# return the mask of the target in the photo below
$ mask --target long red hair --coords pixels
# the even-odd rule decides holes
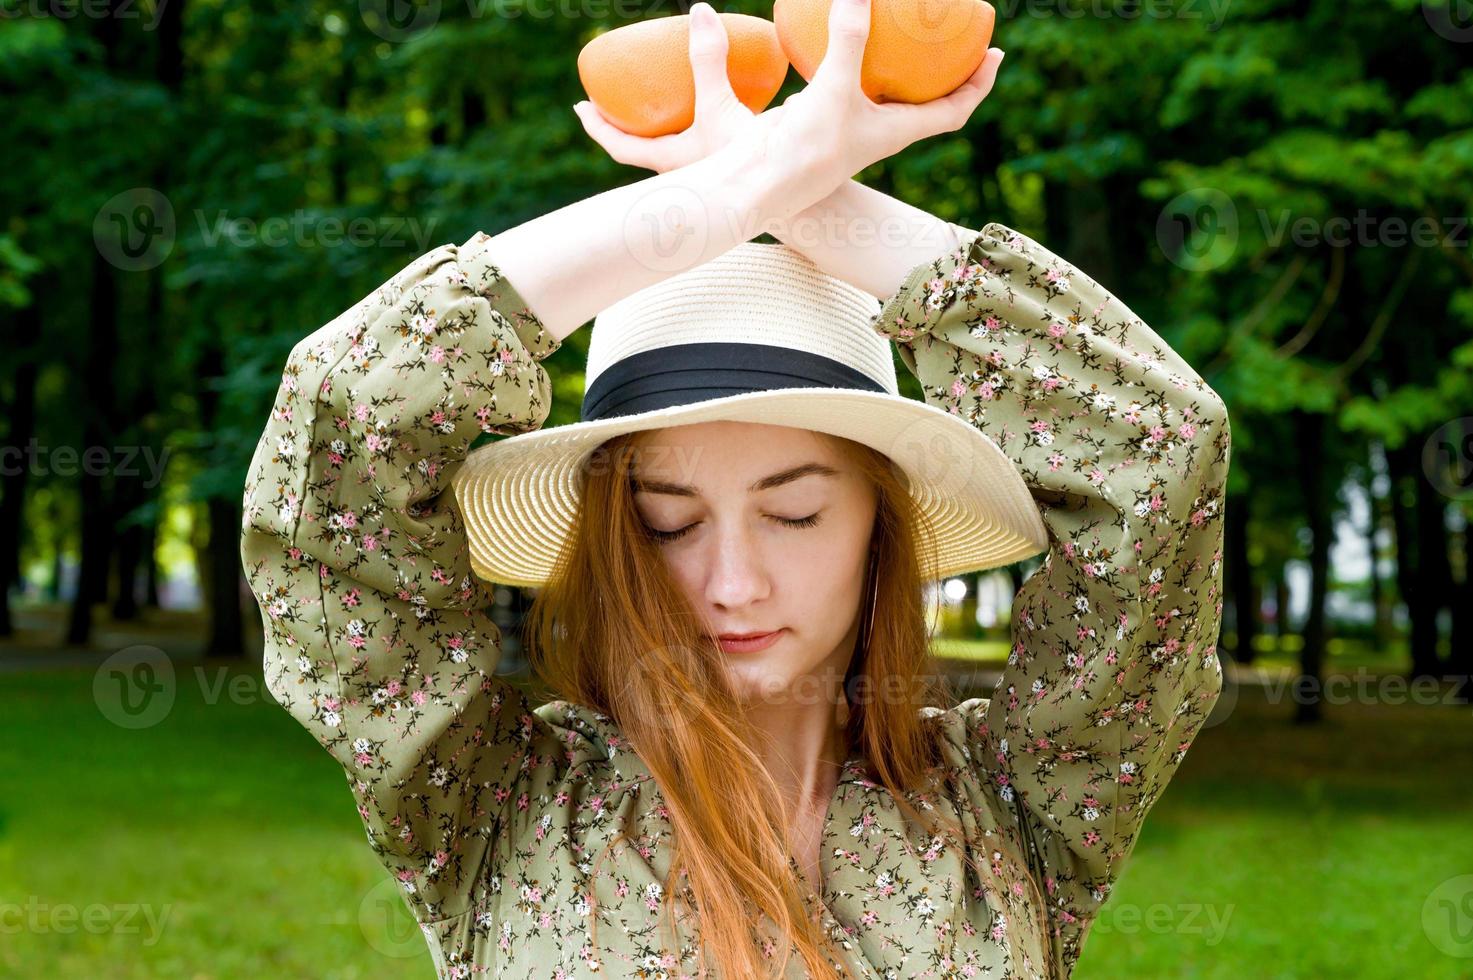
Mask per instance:
[[[702,621],[677,584],[634,507],[630,475],[641,432],[607,440],[583,469],[581,510],[552,580],[539,590],[528,613],[528,657],[537,680],[557,697],[595,709],[616,723],[660,788],[675,832],[673,857],[662,895],[672,950],[678,950],[677,904],[686,903],[680,917],[695,923],[700,975],[709,976],[705,956],[714,957],[720,977],[782,977],[794,952],[813,979],[833,980],[847,975],[818,920],[808,911],[806,887],[787,845],[792,811],[754,749],[759,739],[724,671],[725,655],[703,634]],[[933,789],[942,754],[941,732],[918,713],[922,706],[954,704],[957,697],[933,658],[923,596],[934,570],[921,567],[934,533],[908,491],[903,474],[885,455],[854,441],[823,433],[874,486],[878,501],[872,540],[878,547],[872,633],[860,636],[844,682],[850,755],[864,757],[871,780],[886,786],[909,822],[960,841],[961,826],[936,814],[926,817],[905,798],[907,790]],[[754,931],[756,922],[772,923],[775,936]]]

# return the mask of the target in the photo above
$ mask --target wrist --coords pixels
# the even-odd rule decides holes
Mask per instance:
[[[776,158],[761,139],[743,139],[728,144],[705,158],[759,227],[752,234],[768,232],[779,238],[778,230],[787,225],[797,216],[812,209],[834,192],[844,182],[832,176],[832,169],[817,155],[806,159]]]

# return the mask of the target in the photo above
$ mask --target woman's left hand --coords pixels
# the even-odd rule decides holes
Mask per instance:
[[[641,137],[627,133],[608,120],[591,101],[583,100],[573,107],[589,136],[602,146],[616,162],[648,169],[661,173],[701,160],[737,137],[757,116],[735,96],[727,71],[728,39],[724,25],[713,7],[704,1],[690,7],[689,57],[694,74],[695,96],[694,120],[691,126],[679,133],[655,137]],[[783,108],[778,106],[766,111],[777,112]]]

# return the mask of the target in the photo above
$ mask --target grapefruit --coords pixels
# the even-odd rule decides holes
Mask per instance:
[[[688,52],[690,15],[674,15],[634,23],[597,35],[584,46],[576,59],[580,79],[590,100],[618,127],[635,135],[651,137],[681,132],[694,122],[695,86]],[[789,66],[772,21],[745,14],[719,13],[728,36],[727,71],[736,97],[756,114],[764,110],[781,87]]]
[[[871,0],[871,25],[861,67],[861,88],[872,101],[918,103],[941,97],[953,91],[976,70],[985,57],[995,24],[995,8],[985,0]],[[785,55],[805,81],[811,79],[826,52],[831,0],[774,0],[774,23]]]

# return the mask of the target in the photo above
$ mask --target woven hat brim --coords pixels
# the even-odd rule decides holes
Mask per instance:
[[[935,568],[938,577],[1002,566],[1047,550],[1047,534],[1037,505],[1019,471],[995,443],[973,425],[923,402],[882,392],[810,387],[748,392],[665,409],[541,429],[511,436],[470,452],[451,484],[467,530],[473,572],[487,581],[520,586],[542,586],[554,576],[563,544],[576,522],[581,484],[578,476],[592,453],[606,440],[624,433],[718,420],[745,421],[822,431],[867,445],[895,460],[908,478],[911,494],[935,530]]]

